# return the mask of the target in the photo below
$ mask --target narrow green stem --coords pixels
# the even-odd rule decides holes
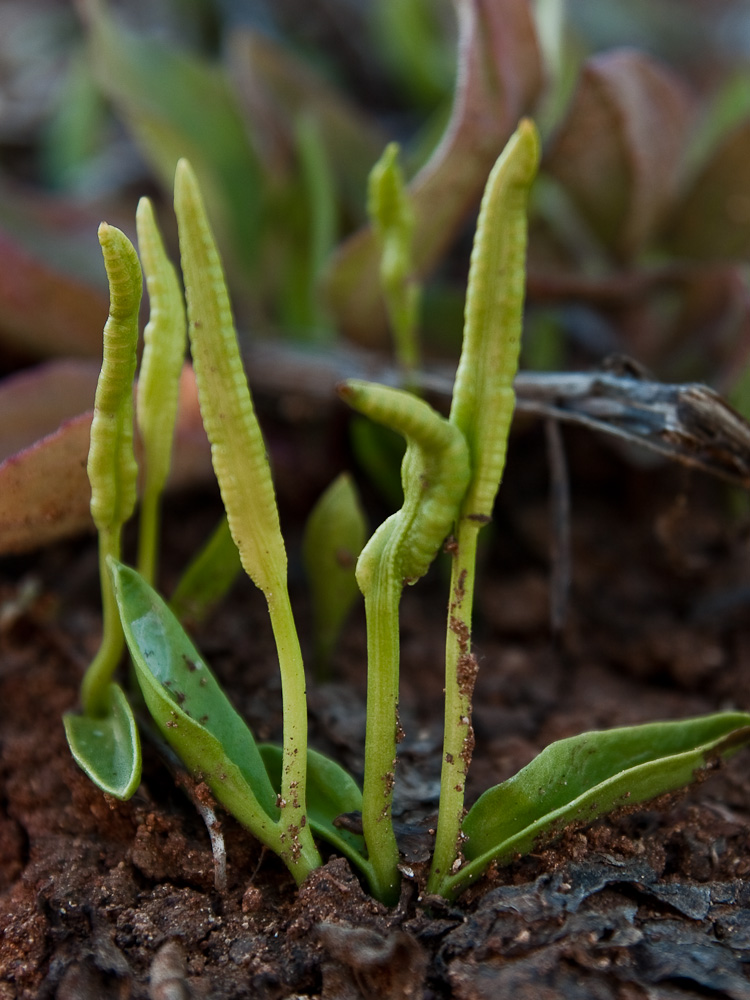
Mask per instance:
[[[282,856],[298,882],[322,863],[306,816],[307,733],[306,683],[302,656],[288,593],[286,586],[281,586],[273,593],[265,594],[278,653],[282,686],[283,714],[283,763],[279,803],[282,813],[280,822],[285,849]]]
[[[474,747],[474,736],[471,722],[472,696],[477,670],[476,660],[471,650],[471,625],[477,540],[480,524],[461,519],[453,560],[446,641],[445,690],[445,718],[439,813],[434,854],[427,888],[429,893],[442,893],[444,881],[453,873],[454,865],[461,860],[461,823],[463,819],[465,783]]]
[[[138,570],[147,582],[153,586],[155,581],[160,521],[160,507],[161,491],[152,487],[147,483],[141,502],[139,522],[138,553],[137,560]]]
[[[119,560],[121,528],[118,524],[116,528],[102,529],[99,533],[99,573],[100,577],[103,615],[102,640],[98,652],[86,671],[81,686],[81,697],[84,714],[93,717],[105,716],[108,712],[108,686],[122,656],[124,648],[124,637],[113,586],[106,560],[110,554]]]
[[[390,573],[380,573],[365,597],[367,626],[368,679],[362,823],[364,835],[373,872],[373,891],[384,903],[393,904],[398,900],[400,880],[398,870],[399,853],[392,822],[392,806],[396,759],[399,659],[399,619],[400,585],[393,585]]]

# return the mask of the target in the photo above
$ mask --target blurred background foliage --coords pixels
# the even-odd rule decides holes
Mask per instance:
[[[611,354],[626,354],[664,380],[702,379],[727,393],[744,413],[750,413],[750,169],[750,6],[740,0],[325,0],[2,0],[0,15],[0,373],[8,374],[50,357],[98,358],[107,295],[95,228],[103,217],[132,235],[135,203],[144,192],[154,197],[173,253],[176,245],[170,202],[175,160],[188,155],[200,177],[226,262],[242,337],[288,338],[320,351],[347,341],[389,353],[392,348],[379,283],[379,246],[365,218],[367,175],[389,141],[398,140],[414,215],[413,278],[423,284],[420,336],[424,361],[456,358],[471,237],[479,199],[489,168],[522,114],[533,114],[542,129],[545,156],[532,207],[525,366],[551,370],[597,366]]]

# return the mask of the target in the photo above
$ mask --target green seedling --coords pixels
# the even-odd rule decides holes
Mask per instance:
[[[99,652],[85,674],[81,687],[82,715],[69,714],[64,718],[66,735],[75,760],[101,789],[119,798],[128,799],[138,786],[141,770],[140,742],[133,712],[122,689],[112,680],[124,651],[124,637],[110,577],[106,569],[107,559],[120,557],[122,527],[132,514],[136,503],[138,469],[133,448],[134,421],[133,392],[142,284],[141,267],[135,248],[121,231],[103,222],[99,234],[110,287],[110,310],[104,333],[103,363],[96,394],[88,463],[92,517],[98,531],[103,614],[103,638]],[[150,317],[144,333],[145,344],[137,395],[137,416],[145,467],[140,517],[139,566],[146,579],[154,580],[158,542],[160,497],[168,475],[177,407],[178,382],[186,347],[184,304],[176,274],[166,255],[149,201],[142,198],[137,211],[137,229],[150,300]]]
[[[330,672],[330,660],[341,629],[359,593],[355,577],[355,563],[366,541],[366,522],[353,481],[349,475],[341,474],[324,492],[313,509],[306,523],[303,544],[303,558],[310,586],[313,616],[315,666],[319,678],[328,676]]]
[[[492,170],[483,197],[472,254],[466,300],[463,346],[455,381],[450,420],[463,434],[471,454],[471,481],[461,503],[452,553],[452,571],[446,647],[445,720],[441,783],[441,804],[429,889],[439,893],[441,882],[460,856],[465,783],[474,743],[471,721],[471,702],[478,664],[471,650],[471,622],[478,532],[489,521],[504,468],[507,443],[515,401],[513,382],[517,370],[521,339],[527,229],[527,199],[539,162],[539,142],[532,125],[523,122]]]
[[[363,790],[339,765],[308,748],[304,668],[287,588],[287,560],[267,457],[242,366],[220,260],[192,170],[183,160],[177,168],[175,200],[191,342],[202,413],[227,514],[228,529],[219,529],[219,549],[233,539],[243,566],[265,596],[278,650],[284,714],[283,747],[258,745],[172,612],[143,577],[110,554],[103,556],[144,701],[163,736],[191,772],[209,785],[218,801],[284,861],[298,884],[321,862],[315,837],[350,859],[380,900],[392,905],[399,897],[399,850],[391,815],[399,734],[399,604],[403,587],[423,577],[444,542],[453,562],[446,645],[446,710],[440,809],[428,891],[452,899],[494,863],[502,864],[557,837],[566,826],[588,822],[620,806],[632,806],[682,786],[750,742],[750,714],[740,712],[584,734],[552,744],[516,776],[488,791],[465,813],[464,786],[472,751],[471,700],[477,667],[470,643],[477,535],[489,518],[504,466],[521,329],[526,235],[526,204],[540,154],[536,129],[523,121],[492,172],[483,201],[472,259],[463,346],[448,420],[409,392],[355,380],[342,384],[339,394],[360,414],[403,435],[407,445],[401,468],[403,505],[374,532],[357,559],[356,582],[364,595],[367,620],[368,676]],[[325,560],[322,544],[308,545],[308,561]],[[352,813],[362,813],[362,832],[350,822]],[[105,696],[99,712],[116,714]],[[108,473],[117,484],[118,465]],[[130,711],[120,691],[122,712]]]
[[[132,514],[136,500],[137,467],[133,451],[133,391],[138,333],[138,314],[142,291],[141,269],[135,248],[121,231],[103,222],[98,231],[110,288],[110,307],[105,329],[102,367],[97,387],[88,462],[88,474],[91,486],[91,513],[98,532],[103,615],[103,637],[99,651],[86,672],[81,686],[82,715],[66,714],[64,721],[67,739],[75,760],[101,789],[120,798],[128,798],[139,784],[141,765],[140,746],[133,713],[120,687],[112,679],[124,651],[124,637],[106,559],[120,556],[122,526]]]
[[[175,203],[189,321],[189,333],[203,422],[212,448],[212,458],[230,528],[244,569],[265,597],[278,650],[284,711],[284,760],[279,800],[284,804],[284,825],[291,850],[310,868],[320,861],[306,817],[307,720],[304,666],[287,587],[287,561],[266,451],[245,377],[221,264],[194,174],[186,161],[179,161],[175,182]]]

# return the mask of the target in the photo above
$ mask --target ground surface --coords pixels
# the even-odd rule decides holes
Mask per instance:
[[[96,551],[90,539],[5,563],[0,573],[0,770],[0,998],[228,998],[513,997],[619,1000],[642,998],[750,997],[750,762],[746,751],[690,792],[568,834],[555,846],[489,875],[452,906],[420,904],[419,879],[438,776],[445,596],[439,574],[406,594],[404,605],[401,787],[397,805],[406,859],[418,878],[405,881],[400,906],[391,913],[368,898],[343,861],[334,858],[297,892],[282,868],[231,820],[226,820],[230,888],[216,892],[209,841],[201,822],[151,748],[146,746],[143,786],[127,805],[105,800],[76,768],[66,748],[60,717],[75,704],[81,671],[97,645]],[[724,488],[674,468],[632,469],[585,435],[570,435],[573,491],[573,588],[565,632],[554,642],[547,627],[549,534],[543,463],[519,458],[544,451],[535,431],[516,441],[507,484],[482,573],[475,639],[481,668],[476,697],[477,744],[470,796],[513,773],[549,741],[594,728],[750,706],[750,543],[733,499]],[[269,631],[259,596],[243,583],[199,634],[201,648],[261,738],[279,736],[278,685]],[[364,642],[361,619],[354,616],[337,655],[333,683],[309,687],[313,745],[358,771],[364,726]],[[212,498],[196,497],[170,508],[165,531],[170,576],[216,513]],[[307,619],[301,586],[294,585],[303,628]]]

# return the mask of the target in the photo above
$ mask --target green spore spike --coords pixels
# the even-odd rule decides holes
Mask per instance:
[[[180,247],[189,318],[189,331],[203,423],[212,448],[212,458],[232,534],[238,547],[244,569],[266,596],[286,586],[287,563],[267,454],[255,413],[238,347],[233,316],[220,259],[208,221],[195,174],[186,160],[178,162],[175,180],[175,208],[180,229]]]
[[[226,594],[242,570],[238,551],[224,515],[209,538],[184,571],[171,597],[170,608],[180,621],[193,627],[203,622]]]
[[[356,410],[404,435],[408,443],[402,464],[403,507],[379,527],[363,550],[357,564],[356,579],[364,595],[367,624],[368,678],[362,822],[378,897],[393,904],[398,896],[398,850],[391,818],[398,732],[399,640],[398,610],[404,583],[412,583],[425,574],[445,538],[454,525],[469,478],[469,452],[461,432],[420,399],[407,392],[353,379],[339,387],[339,394]]]
[[[505,461],[507,442],[515,401],[513,388],[520,348],[525,277],[528,195],[539,164],[539,137],[533,122],[523,119],[490,173],[483,198],[472,253],[466,301],[463,346],[455,381],[450,422],[462,431],[471,454],[471,480],[462,502],[455,543],[452,547],[452,571],[446,647],[445,720],[439,818],[428,891],[439,893],[444,881],[462,861],[461,823],[464,811],[464,787],[475,741],[471,721],[471,702],[478,665],[471,649],[471,628],[477,539],[480,528],[490,520]]]
[[[103,612],[103,636],[100,650],[84,676],[81,692],[84,713],[93,716],[106,714],[108,702],[107,688],[124,649],[124,640],[106,562],[108,555],[119,559],[122,524],[131,516],[136,502],[137,466],[133,451],[133,392],[138,334],[138,315],[142,291],[141,268],[135,249],[123,232],[103,222],[98,233],[110,288],[110,308],[104,331],[103,361],[96,392],[87,470],[91,486],[91,513],[99,535],[99,557]]]
[[[150,310],[149,319],[144,331],[144,348],[140,368],[136,400],[136,417],[142,443],[145,470],[140,512],[138,565],[141,573],[149,582],[154,582],[158,544],[160,499],[169,473],[179,394],[179,381],[186,348],[186,326],[184,302],[176,270],[167,257],[151,203],[146,197],[139,201],[136,216],[138,242],[149,295]]]
[[[140,264],[132,244],[121,231],[103,222],[98,230],[110,289],[110,306],[103,337],[103,361],[96,392],[87,470],[91,486],[91,513],[99,535],[99,565],[103,612],[102,644],[82,679],[81,692],[83,715],[66,714],[64,721],[66,736],[74,759],[100,789],[122,800],[128,799],[139,785],[141,770],[140,740],[132,710],[121,688],[112,679],[124,649],[124,637],[112,584],[107,568],[108,557],[119,557],[122,526],[135,508],[137,467],[133,451],[133,384],[138,334],[138,317],[142,288]]]
[[[539,139],[534,123],[525,118],[511,138],[493,168],[485,188],[472,252],[466,300],[463,344],[454,386],[450,420],[462,430],[471,450],[472,462],[472,480],[463,505],[466,514],[489,518],[504,466],[508,433],[515,403],[513,385],[519,358],[525,285],[525,260],[527,237],[527,209],[529,190],[537,171],[540,153]]]
[[[244,568],[266,599],[279,657],[284,715],[284,758],[280,795],[288,855],[300,870],[313,870],[320,862],[305,812],[307,726],[306,687],[303,662],[287,588],[287,562],[266,450],[256,418],[241,358],[222,266],[195,175],[186,160],[178,162],[175,181],[175,205],[188,310],[189,333],[203,424],[211,444],[212,458],[230,528]]]

